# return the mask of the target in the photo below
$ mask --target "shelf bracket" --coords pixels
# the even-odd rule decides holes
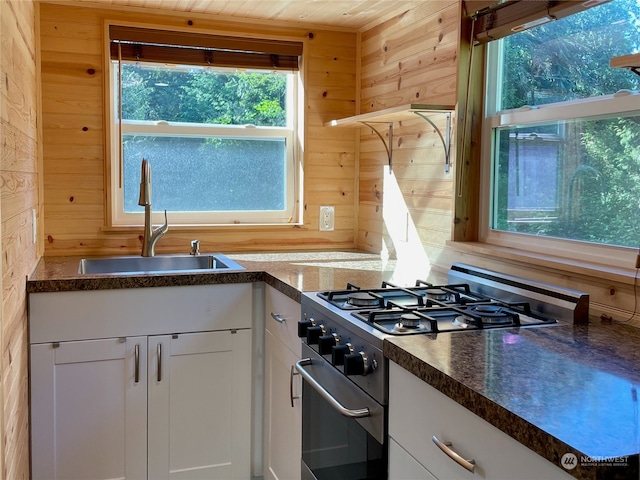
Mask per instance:
[[[372,129],[380,139],[385,147],[387,153],[389,169],[389,173],[393,172],[392,171],[392,166],[393,144],[393,122],[375,122],[361,121],[361,123]],[[372,125],[374,124],[386,124],[388,128],[388,144],[384,137],[377,128]]]
[[[451,158],[450,160],[451,126],[451,112],[445,112],[446,118],[446,131],[444,137],[440,130],[432,120],[421,112],[419,111],[413,111],[413,113],[417,115],[426,121],[434,128],[436,132],[439,136],[445,151],[445,173],[450,173]]]

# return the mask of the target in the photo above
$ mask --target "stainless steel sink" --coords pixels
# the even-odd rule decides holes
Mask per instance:
[[[78,273],[83,275],[106,274],[122,274],[156,273],[169,272],[194,271],[240,270],[244,268],[227,257],[220,254],[210,255],[159,255],[151,257],[129,256],[84,258],[79,261]]]

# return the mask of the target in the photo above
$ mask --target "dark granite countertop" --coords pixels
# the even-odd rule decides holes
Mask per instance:
[[[567,472],[579,479],[639,479],[638,459],[640,455],[640,411],[637,392],[640,388],[640,329],[619,324],[605,325],[594,319],[588,326],[563,325],[441,334],[435,337],[419,336],[394,337],[385,341],[384,352],[387,357],[534,451],[558,465],[564,453],[576,454],[578,466]],[[250,282],[265,281],[298,302],[302,291],[343,288],[348,281],[364,287],[378,287],[384,279],[400,285],[411,285],[418,278],[438,282],[446,280],[446,274],[426,270],[413,262],[385,261],[373,253],[346,252],[314,252],[229,254],[230,258],[244,266],[245,270],[208,273],[178,273],[174,274],[83,276],[77,274],[78,257],[44,257],[26,283],[28,293],[42,292]],[[611,457],[622,457],[622,462],[603,461]]]
[[[263,281],[277,288],[295,300],[300,301],[300,292],[327,289],[343,288],[350,282],[368,288],[379,287],[383,280],[411,286],[417,278],[444,281],[447,274],[438,274],[412,262],[405,263],[395,260],[383,260],[379,255],[352,251],[336,251],[332,252],[311,252],[232,254],[226,255],[246,268],[244,270],[207,272],[181,272],[126,275],[81,275],[77,273],[80,257],[43,257],[27,281],[27,293],[43,292],[135,288]]]
[[[433,337],[421,336],[394,337],[384,341],[384,352],[387,357],[476,414],[558,466],[563,455],[573,453],[577,458],[577,468],[567,472],[580,479],[638,479],[638,455],[640,451],[640,408],[638,402],[640,383],[640,332],[637,328],[620,325],[604,325],[595,320],[588,325],[559,324],[552,326],[461,332]]]

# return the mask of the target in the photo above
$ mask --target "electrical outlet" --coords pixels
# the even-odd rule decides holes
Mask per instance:
[[[319,225],[319,231],[334,231],[334,206],[320,206]]]

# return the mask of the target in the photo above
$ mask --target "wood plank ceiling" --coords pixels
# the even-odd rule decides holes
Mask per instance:
[[[358,31],[366,30],[404,12],[423,4],[425,0],[41,0],[49,3],[82,4],[89,6],[94,6],[120,8],[125,7],[152,9],[164,11],[218,15],[236,18],[265,20],[319,26],[328,26]]]

